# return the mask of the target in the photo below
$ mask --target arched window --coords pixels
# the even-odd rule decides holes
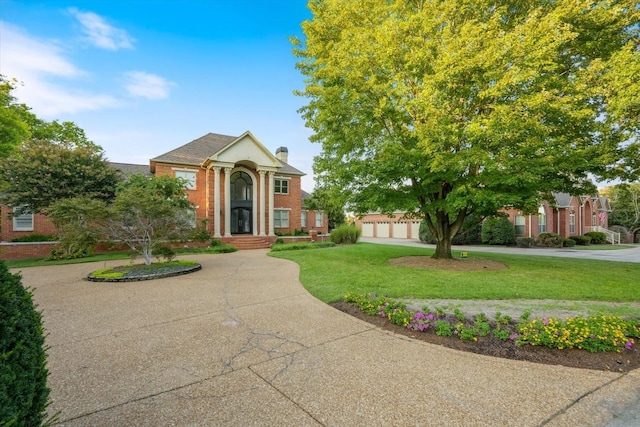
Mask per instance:
[[[575,212],[573,211],[571,211],[569,215],[569,229],[570,235],[574,235],[576,231],[575,222]]]
[[[252,200],[253,191],[252,184],[252,179],[247,173],[242,171],[238,171],[232,175],[230,184],[231,196],[232,200],[238,200],[247,201]]]
[[[538,211],[538,215],[539,233],[545,233],[546,231],[546,213],[544,207],[545,206],[540,206],[539,210]]]

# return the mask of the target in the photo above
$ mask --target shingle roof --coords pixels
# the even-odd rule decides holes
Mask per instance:
[[[120,171],[127,176],[137,174],[147,175],[151,175],[151,173],[149,165],[143,165],[122,163],[110,162],[110,165],[114,168]]]
[[[151,162],[174,163],[200,166],[206,158],[216,153],[229,144],[237,139],[238,137],[209,133],[203,136],[166,153],[152,159]]]
[[[151,162],[166,163],[172,163],[186,165],[193,165],[200,166],[205,160],[236,140],[238,137],[209,133],[203,136],[166,153],[152,159]],[[292,175],[305,175],[305,173],[280,160],[284,166],[277,172]]]
[[[571,195],[568,193],[552,193],[555,197],[556,201],[556,206],[560,208],[570,207],[571,205]]]

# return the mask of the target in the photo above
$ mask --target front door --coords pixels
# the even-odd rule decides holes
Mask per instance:
[[[243,207],[234,207],[231,212],[231,234],[252,234],[252,226],[251,209]]]

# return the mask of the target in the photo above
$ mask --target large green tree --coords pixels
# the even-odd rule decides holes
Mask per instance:
[[[607,189],[606,194],[609,198],[612,207],[612,211],[609,217],[609,225],[620,225],[626,227],[634,236],[640,232],[640,183],[632,183],[630,184],[622,184],[616,185]]]
[[[463,0],[316,0],[308,3],[314,17],[303,23],[304,39],[294,41],[297,66],[306,78],[303,95],[309,102],[301,111],[322,150],[313,165],[321,186],[339,189],[354,212],[406,210],[408,216],[423,218],[437,242],[435,258],[451,258],[451,241],[468,215],[488,216],[507,206],[534,212],[542,199],[552,191],[592,193],[595,189],[588,177],[631,179],[638,174],[638,54],[640,9],[635,1]],[[623,77],[633,84],[625,89],[620,83]]]
[[[35,116],[31,113],[26,105],[18,103],[12,92],[15,90],[16,82],[0,75],[0,159],[8,157],[19,145],[30,137],[31,133],[30,128],[30,124],[35,120]]]
[[[335,229],[346,222],[344,207],[345,206],[343,196],[338,192],[330,192],[332,191],[320,187],[316,187],[310,197],[304,199],[304,208],[311,210],[321,211],[327,214],[329,230]]]
[[[30,129],[31,137],[25,141],[7,158],[0,160],[0,182],[3,188],[3,202],[11,206],[17,206],[34,213],[42,211],[58,200],[83,196],[107,201],[114,197],[116,186],[120,180],[120,173],[108,163],[101,148],[86,138],[84,131],[72,122],[46,122],[35,119]]]

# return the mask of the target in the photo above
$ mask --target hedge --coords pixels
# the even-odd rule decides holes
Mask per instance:
[[[45,422],[46,410],[49,403],[49,389],[46,384],[48,375],[46,364],[46,352],[41,315],[35,308],[31,291],[24,288],[20,276],[9,272],[4,262],[0,261],[0,426],[40,426]]]

